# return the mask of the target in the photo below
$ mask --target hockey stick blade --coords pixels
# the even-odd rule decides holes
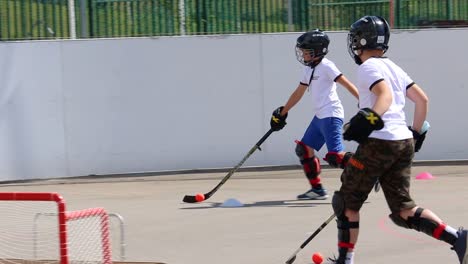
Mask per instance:
[[[291,264],[295,261],[296,257],[296,255],[293,256],[285,262],[287,263],[285,264]]]
[[[301,245],[291,256],[285,263],[288,264],[292,264],[295,260],[298,252],[304,248],[321,230],[331,222],[331,220],[335,218],[335,214],[332,214],[326,221],[322,223],[322,224],[316,231],[304,241]]]
[[[183,202],[188,203],[196,203],[197,201],[196,202],[196,197],[192,195],[185,195],[183,199]]]
[[[235,172],[239,169],[242,165],[257,149],[261,150],[260,145],[275,131],[271,129],[249,150],[249,151],[237,165],[231,169],[227,175],[209,192],[204,194],[204,199],[203,201],[209,199],[234,173]],[[190,195],[185,195],[182,201],[186,203],[194,203],[203,202],[201,201],[197,201],[196,196]]]
[[[185,195],[183,199],[183,202],[188,203],[197,203],[198,201],[196,200],[196,196],[190,195]],[[204,200],[210,199],[211,195],[210,193],[206,193],[205,195],[204,193]]]

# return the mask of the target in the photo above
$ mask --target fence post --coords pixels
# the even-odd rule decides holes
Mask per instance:
[[[68,0],[69,22],[69,28],[70,38],[72,39],[76,39],[76,26],[75,7],[75,1],[73,0]]]
[[[288,8],[287,6],[288,14],[288,31],[292,32],[293,30],[294,32],[293,15],[293,8],[292,1],[294,0],[287,0],[287,2]]]
[[[88,17],[89,15],[87,11],[88,11],[88,9],[87,0],[80,0],[80,5],[81,23],[81,32],[80,37],[84,38],[88,38],[89,36],[89,28]]]
[[[394,18],[395,12],[394,0],[390,0],[389,3],[389,17],[390,27],[393,28],[394,28],[394,22],[395,16]]]
[[[182,36],[186,34],[185,26],[185,0],[179,0],[179,8],[180,26],[180,33]]]
[[[395,14],[396,14],[394,23],[397,28],[400,26],[400,12],[401,0],[396,0],[395,4],[394,13]]]
[[[448,0],[447,3],[447,10],[448,16],[447,14],[447,19],[452,20],[453,20],[453,0]]]

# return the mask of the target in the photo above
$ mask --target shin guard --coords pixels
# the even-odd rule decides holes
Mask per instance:
[[[338,261],[342,261],[343,264],[348,250],[354,248],[354,244],[349,241],[351,241],[350,232],[351,228],[355,229],[359,229],[359,222],[351,222],[345,214],[345,202],[343,197],[339,191],[336,191],[332,199],[332,203],[333,209],[337,218],[338,238],[338,248],[339,252]]]
[[[319,159],[315,156],[310,156],[307,150],[307,146],[303,142],[295,140],[297,144],[295,150],[296,154],[299,158],[303,168],[305,174],[312,186],[315,187],[320,184],[320,180],[319,176],[321,172],[321,168]]]
[[[401,217],[398,213],[394,213],[390,215],[391,220],[397,225],[405,228],[412,229],[422,232],[437,239],[444,241],[450,244],[455,243],[456,239],[455,235],[446,231],[447,224],[443,223],[438,223],[430,219],[425,218],[420,216],[424,209],[420,207],[418,207],[415,212],[414,216],[410,217],[406,220]]]

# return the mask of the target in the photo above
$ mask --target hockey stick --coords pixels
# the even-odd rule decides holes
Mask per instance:
[[[321,230],[331,222],[331,220],[335,218],[335,214],[332,214],[311,236],[305,240],[302,244],[292,255],[285,263],[287,264],[291,264],[295,261],[297,253],[305,247]]]
[[[261,150],[260,145],[271,135],[274,130],[270,129],[249,151],[239,163],[233,168],[229,171],[229,172],[221,181],[216,187],[209,192],[204,194],[204,199],[201,201],[209,199],[225,182],[242,166],[242,165],[257,149]],[[185,195],[182,201],[188,203],[192,203],[201,202],[196,200],[196,196],[190,195]]]
[[[379,192],[380,190],[380,184],[379,180],[377,180],[374,185],[374,190],[375,192]]]

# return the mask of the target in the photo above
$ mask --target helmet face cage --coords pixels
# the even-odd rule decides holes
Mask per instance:
[[[306,66],[311,66],[313,58],[315,58],[315,51],[312,49],[304,49],[296,46],[295,49],[296,59],[302,64]],[[311,59],[307,61],[306,62],[304,56],[306,55],[310,55]]]
[[[304,33],[297,39],[296,50],[296,57],[299,62],[307,66],[311,66],[314,58],[323,57],[328,53],[329,38],[325,33],[317,29],[312,31]],[[309,53],[307,54],[310,55],[311,59],[310,61],[305,61],[304,58],[305,53]]]
[[[362,46],[358,45],[358,38],[355,33],[356,32],[350,31],[348,34],[348,50],[349,54],[353,57],[356,55],[358,55],[357,52],[357,50],[362,48]],[[364,38],[363,40],[365,40]]]

